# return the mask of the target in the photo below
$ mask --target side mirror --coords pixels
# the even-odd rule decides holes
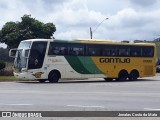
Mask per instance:
[[[11,49],[9,52],[9,57],[11,57],[15,58],[16,56],[17,49]]]

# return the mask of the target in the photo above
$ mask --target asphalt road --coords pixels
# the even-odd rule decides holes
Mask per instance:
[[[106,82],[102,79],[75,80],[61,80],[60,83],[55,84],[47,83],[41,83],[34,81],[28,81],[6,82],[0,82],[0,111],[102,111],[156,111],[160,111],[160,75],[153,77],[140,79],[137,81],[127,81],[119,82],[115,81],[111,82]]]
[[[102,79],[79,80],[73,81],[75,80],[61,80],[60,83],[55,84],[45,83],[39,83],[34,81],[32,82],[28,81],[22,82],[0,82],[0,110],[110,110],[108,111],[115,110],[160,110],[160,76],[158,75],[152,78],[139,79],[138,81],[133,81],[115,82],[117,81],[110,82],[106,82]]]

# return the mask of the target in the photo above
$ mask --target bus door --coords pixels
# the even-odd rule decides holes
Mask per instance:
[[[43,73],[42,75],[42,79],[44,77],[45,79],[46,73],[43,67],[45,55],[46,52],[47,42],[43,42],[35,41],[37,42],[33,42],[30,52],[28,64],[28,69],[30,70],[34,70],[35,72],[39,72]]]

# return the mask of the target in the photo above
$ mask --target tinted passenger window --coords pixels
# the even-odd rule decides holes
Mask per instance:
[[[97,45],[87,45],[86,49],[87,47],[86,54],[86,55],[91,56],[101,56],[102,54],[102,47],[101,47]]]
[[[139,46],[131,46],[131,56],[136,57],[140,57],[142,53],[141,47]]]
[[[62,44],[58,44],[53,42],[51,42],[49,48],[48,55],[67,55],[68,54],[68,50],[66,45]]]
[[[154,48],[152,47],[142,47],[142,56],[147,57],[153,57],[154,55]]]
[[[84,54],[84,46],[80,45],[72,44],[74,45],[70,44],[68,47],[68,49],[69,55],[74,56],[83,56]]]
[[[61,43],[57,43],[51,42],[49,48],[48,55],[63,55],[78,56],[76,55],[81,56],[85,55],[84,54],[84,46],[83,45],[73,44],[71,43],[70,45],[69,43],[65,44]]]
[[[130,48],[126,47],[118,47],[118,56],[130,56]]]
[[[105,56],[116,56],[117,54],[117,50],[116,46],[114,46],[108,45],[110,46],[105,45],[103,48],[103,52],[102,55]]]

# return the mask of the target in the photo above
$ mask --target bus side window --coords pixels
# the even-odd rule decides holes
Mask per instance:
[[[116,50],[115,49],[112,49],[110,50],[111,56],[116,56]]]
[[[48,55],[68,55],[68,50],[67,45],[57,43],[53,42],[51,42],[49,48]]]
[[[134,47],[136,46],[131,46],[130,56],[133,57],[140,57],[141,55],[141,47],[140,46],[136,47],[138,46]]]
[[[119,56],[124,56],[125,54],[125,49],[119,49]]]
[[[76,48],[72,48],[71,52],[70,50],[70,55],[71,55],[75,56],[79,54],[77,49]]]
[[[110,50],[108,48],[104,48],[103,51],[102,55],[105,56],[109,56],[110,54]]]
[[[59,49],[59,55],[67,55],[68,53],[67,47],[65,46],[60,46]]]
[[[119,56],[130,56],[130,49],[128,48],[120,48],[119,51]]]
[[[102,55],[105,56],[116,56],[116,47],[115,46],[111,46],[105,45],[103,51]]]
[[[126,49],[126,56],[130,56],[130,49]]]
[[[101,49],[99,48],[89,48],[89,55],[94,56],[100,56],[101,54]]]
[[[132,56],[137,56],[139,54],[135,51],[132,51]]]
[[[88,55],[93,56],[91,55],[95,55],[95,51],[91,48],[88,48]]]
[[[58,55],[59,53],[59,48],[54,46],[50,46],[49,48],[48,55]]]
[[[152,47],[143,47],[142,50],[142,55],[145,57],[153,57],[154,53],[154,48]]]
[[[51,42],[49,47],[48,54],[49,55],[58,55],[59,53],[59,48],[56,44],[55,46],[55,43]]]
[[[83,46],[72,46],[68,48],[69,50],[69,55],[78,56],[79,55],[80,56],[84,55],[84,50]]]

